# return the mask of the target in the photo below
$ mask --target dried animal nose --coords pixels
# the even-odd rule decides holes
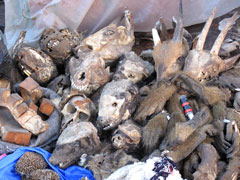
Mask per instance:
[[[103,122],[103,117],[102,116],[98,116],[97,121]]]

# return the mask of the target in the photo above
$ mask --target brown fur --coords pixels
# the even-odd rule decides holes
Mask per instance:
[[[173,161],[177,163],[187,157],[198,145],[206,139],[208,133],[211,136],[215,134],[216,132],[215,128],[211,125],[209,124],[202,127],[189,136],[184,142],[175,146],[169,151],[167,155],[173,159]]]
[[[146,152],[150,153],[151,152],[156,148],[159,142],[164,136],[166,132],[168,123],[168,121],[165,113],[160,113],[154,117],[148,121],[148,122],[145,127],[144,125],[143,131],[143,135],[142,142],[143,140],[143,145],[145,148]]]
[[[215,180],[217,175],[217,162],[219,158],[218,154],[215,148],[210,144],[206,143],[202,143],[198,148],[199,153],[201,160],[201,162],[198,167],[197,170],[193,175],[194,176],[194,180]]]
[[[136,122],[143,123],[144,125],[147,116],[150,116],[155,113],[159,113],[163,108],[168,99],[173,95],[176,90],[176,87],[173,85],[167,85],[166,83],[162,82],[158,88],[151,90],[151,91],[146,98],[142,101],[137,109],[134,119]]]

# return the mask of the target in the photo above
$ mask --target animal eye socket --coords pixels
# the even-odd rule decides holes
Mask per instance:
[[[116,101],[115,103],[112,104],[113,107],[116,107],[117,105]]]
[[[103,34],[108,35],[113,35],[115,32],[112,30],[108,30]]]
[[[79,77],[78,79],[81,81],[83,81],[85,78],[86,76],[84,71]]]
[[[129,74],[128,76],[129,78],[133,78],[136,77],[132,74]]]

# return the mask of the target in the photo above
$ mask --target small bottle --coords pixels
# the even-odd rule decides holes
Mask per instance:
[[[183,107],[185,116],[186,116],[188,120],[191,120],[194,116],[192,109],[190,106],[190,104],[187,99],[185,95],[181,95],[180,98],[181,106]]]

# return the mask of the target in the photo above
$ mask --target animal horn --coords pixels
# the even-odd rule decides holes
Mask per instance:
[[[198,38],[198,40],[196,46],[196,50],[202,50],[204,46],[205,41],[211,25],[215,15],[216,11],[216,7],[215,6],[214,10],[213,10],[211,15],[205,24],[203,29],[201,33]]]
[[[174,32],[173,39],[174,42],[180,42],[178,41],[182,42],[183,32],[183,13],[182,0],[180,0],[179,11],[179,19],[176,27]]]
[[[152,35],[154,43],[154,46],[158,46],[156,45],[161,44],[161,40],[157,30],[156,28],[152,28]]]
[[[224,39],[229,29],[231,29],[231,26],[235,20],[237,15],[237,12],[234,13],[234,14],[229,20],[224,28],[218,36],[214,43],[214,44],[210,52],[211,54],[218,55],[220,49],[223,41],[224,41]]]

